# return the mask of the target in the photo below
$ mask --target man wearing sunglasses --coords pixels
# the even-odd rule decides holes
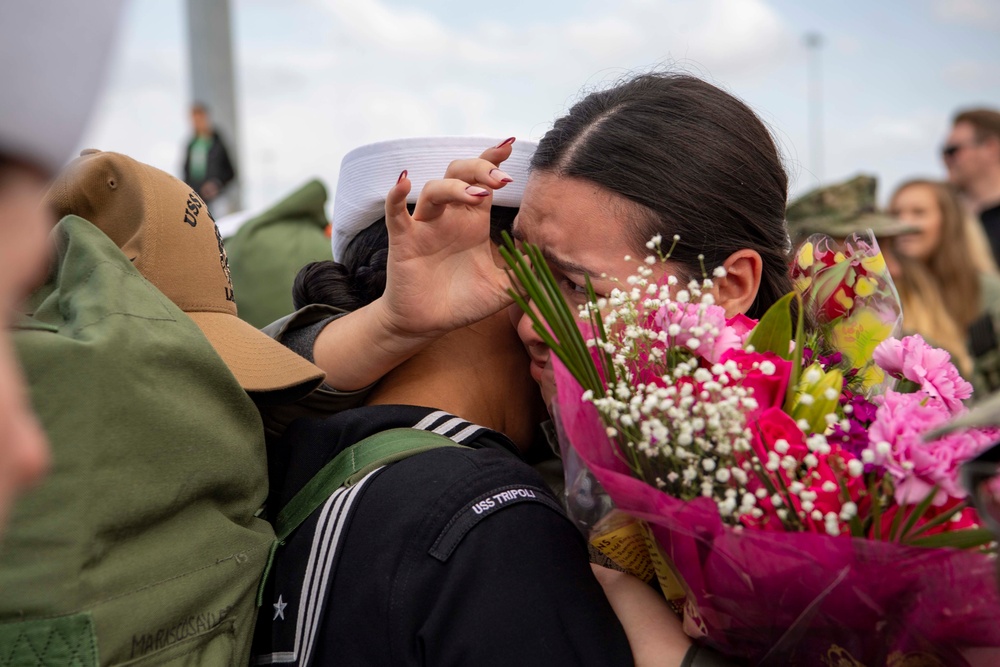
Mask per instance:
[[[946,143],[942,148],[942,157],[948,170],[949,180],[963,195],[971,210],[978,215],[989,238],[994,257],[1000,262],[1000,112],[990,109],[971,109],[959,113],[955,116],[952,129]]]

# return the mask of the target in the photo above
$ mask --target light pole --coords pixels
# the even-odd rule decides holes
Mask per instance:
[[[213,123],[225,139],[230,159],[236,171],[237,177],[225,190],[231,212],[241,209],[240,179],[242,175],[239,157],[239,141],[236,110],[233,56],[229,0],[187,0],[188,42],[192,101],[208,105]]]
[[[815,178],[822,183],[824,178],[823,159],[822,95],[821,49],[823,42],[822,35],[818,32],[810,32],[805,35],[805,44],[808,50],[808,105],[810,148],[810,168]]]

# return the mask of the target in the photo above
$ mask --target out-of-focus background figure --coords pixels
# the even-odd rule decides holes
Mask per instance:
[[[228,203],[225,198],[227,186],[232,182],[236,175],[226,145],[217,129],[213,125],[210,110],[204,104],[196,102],[191,109],[191,119],[193,134],[187,145],[183,170],[183,180],[197,192],[208,205],[213,215],[220,216],[228,213]]]
[[[942,150],[942,156],[948,171],[949,180],[962,194],[972,213],[978,216],[987,235],[995,258],[1000,262],[1000,112],[994,109],[979,108],[962,111],[956,114],[948,139]]]
[[[994,312],[1000,312],[1000,277],[979,221],[965,211],[957,193],[948,183],[926,179],[912,179],[899,186],[890,199],[889,212],[918,231],[897,239],[890,250],[896,255],[907,277],[924,274],[914,280],[925,285],[920,291],[922,297],[914,303],[904,305],[904,319],[916,310],[923,313],[923,327],[937,327],[937,337],[927,336],[952,353],[961,371],[971,378],[971,362],[980,367],[987,366],[986,355],[995,344],[983,344],[979,336],[973,337],[973,332],[979,330]],[[929,281],[936,285],[941,301],[926,296],[930,288]],[[985,372],[983,368],[977,368],[977,376]]]

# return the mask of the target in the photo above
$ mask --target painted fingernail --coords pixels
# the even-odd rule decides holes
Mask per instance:
[[[401,182],[404,178],[406,178],[408,174],[408,170],[403,170],[397,180],[397,184]]]
[[[513,178],[503,171],[497,168],[493,168],[489,173],[490,176],[499,180],[504,183],[508,183],[513,182]]]
[[[507,139],[506,139],[494,147],[496,148],[500,148],[507,145],[512,143],[515,141],[516,137],[511,137]]]
[[[475,186],[469,186],[465,189],[467,193],[473,196],[481,197],[485,197],[489,195],[489,191],[483,188]]]

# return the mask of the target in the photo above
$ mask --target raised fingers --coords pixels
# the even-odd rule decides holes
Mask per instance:
[[[486,205],[488,209],[491,198],[491,191],[486,188],[457,179],[429,180],[423,188],[417,202],[413,217],[420,220],[429,220],[439,217],[448,205],[459,204],[469,206],[479,206]]]
[[[515,139],[513,136],[496,145],[486,149],[479,157],[496,165],[499,165],[510,157]]]
[[[513,180],[508,174],[491,162],[480,158],[466,159],[451,162],[445,174],[445,178],[461,180],[469,184],[481,185],[493,189],[501,188]]]
[[[462,180],[470,184],[478,184],[493,189],[499,189],[514,180],[498,166],[511,155],[514,138],[510,138],[493,147],[486,149],[478,158],[457,160],[453,161],[449,166],[444,177]]]
[[[402,231],[411,220],[407,207],[406,200],[412,185],[408,177],[408,173],[405,169],[400,175],[396,183],[390,190],[386,197],[385,204],[385,213],[387,229],[391,232]]]

